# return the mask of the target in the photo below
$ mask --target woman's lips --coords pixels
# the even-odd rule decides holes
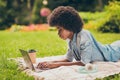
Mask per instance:
[[[62,36],[60,35],[58,36],[62,38]]]
[[[59,37],[63,39],[62,35],[59,34]]]

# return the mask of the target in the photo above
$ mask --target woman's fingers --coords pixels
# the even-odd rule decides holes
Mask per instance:
[[[47,68],[48,68],[48,62],[42,62],[38,64],[37,67],[38,68],[42,69]]]
[[[40,63],[38,63],[37,68],[41,68],[42,64]]]
[[[37,68],[42,69],[43,69],[50,68],[48,69],[56,68],[60,66],[60,64],[56,63],[46,62],[42,62],[38,64]]]

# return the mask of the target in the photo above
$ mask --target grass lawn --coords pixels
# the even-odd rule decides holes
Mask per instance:
[[[20,72],[22,71],[17,70],[17,65],[13,62],[7,60],[7,58],[20,57],[21,57],[21,55],[18,49],[21,48],[26,50],[33,49],[37,50],[37,57],[51,56],[56,55],[60,55],[64,54],[67,50],[67,46],[66,41],[61,40],[57,35],[57,32],[55,31],[50,31],[34,32],[12,32],[0,31],[0,63],[0,80],[34,80],[33,78],[28,76],[23,73]],[[92,33],[99,42],[106,44],[108,44],[116,40],[120,40],[120,34],[110,33],[99,33],[95,31],[92,31]],[[118,80],[120,76],[118,75],[114,75],[116,76],[112,76],[113,80]],[[108,77],[103,79],[101,80],[108,80],[112,78],[110,77]]]

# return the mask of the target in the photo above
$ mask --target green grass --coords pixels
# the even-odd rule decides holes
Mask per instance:
[[[66,48],[64,45],[66,44],[63,40],[59,39],[58,35],[57,37],[57,32],[53,31],[47,31],[45,32],[0,32],[0,43],[2,46],[0,49],[3,54],[7,54],[8,57],[14,57],[21,56],[21,54],[20,54],[18,49],[20,48],[23,49],[27,50],[32,49],[36,49],[38,54],[36,55],[39,56],[41,55],[41,57],[45,56],[49,56],[59,54],[64,53]]]
[[[34,80],[33,77],[30,77],[21,72],[22,71],[17,70],[18,65],[14,62],[8,61],[7,58],[12,58],[21,57],[21,55],[18,49],[24,49],[26,50],[33,49],[37,50],[37,57],[51,56],[56,55],[60,55],[64,54],[67,50],[67,46],[66,41],[61,40],[57,35],[57,32],[55,31],[50,31],[34,32],[12,32],[0,31],[0,80],[30,80]],[[108,44],[114,41],[119,40],[120,40],[120,34],[110,33],[99,33],[95,31],[92,31],[92,33],[99,42],[106,44]],[[113,78],[113,80],[115,80],[119,79],[120,76],[119,75],[115,75],[115,76],[111,78]],[[108,80],[112,77],[107,77],[101,80]]]
[[[98,32],[94,30],[95,31],[91,30],[91,34],[92,33],[96,40],[104,44],[109,44],[117,40],[120,40],[120,33],[104,33]]]

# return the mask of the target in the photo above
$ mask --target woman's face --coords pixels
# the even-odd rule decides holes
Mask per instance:
[[[58,31],[58,33],[59,37],[63,39],[64,40],[69,39],[67,38],[72,39],[73,35],[73,32],[65,29],[62,27],[57,27]]]

